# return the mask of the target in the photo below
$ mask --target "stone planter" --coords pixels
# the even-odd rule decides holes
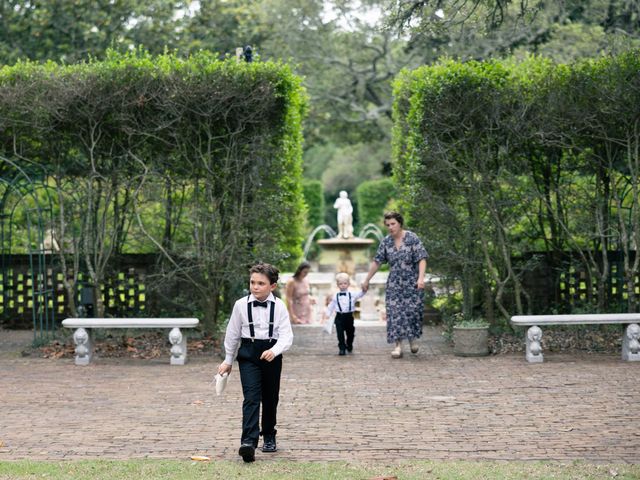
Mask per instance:
[[[458,356],[473,357],[488,355],[488,326],[468,327],[453,326],[454,354]]]

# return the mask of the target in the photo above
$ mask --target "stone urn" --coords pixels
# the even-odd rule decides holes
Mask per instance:
[[[453,332],[454,354],[458,356],[471,357],[486,356],[489,354],[488,343],[488,332],[489,326],[486,322],[480,321],[468,321],[454,325]]]

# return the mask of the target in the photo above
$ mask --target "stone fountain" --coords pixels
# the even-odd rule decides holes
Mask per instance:
[[[337,209],[338,230],[337,234],[329,225],[320,225],[313,230],[305,242],[304,251],[305,260],[318,233],[323,232],[330,238],[316,240],[320,250],[317,260],[311,263],[314,267],[308,276],[311,289],[311,295],[317,299],[315,317],[317,322],[321,318],[327,299],[337,292],[337,288],[335,284],[335,275],[340,272],[347,272],[352,279],[351,290],[357,291],[366,276],[372,257],[372,248],[376,242],[368,237],[372,235],[379,241],[383,238],[383,234],[375,224],[367,224],[362,228],[357,236],[353,236],[352,215],[352,206],[347,194],[343,190],[333,206]],[[378,272],[371,281],[369,291],[360,301],[356,316],[358,320],[376,321],[384,319],[384,288],[387,277],[387,272]],[[284,285],[291,274],[283,274],[282,280]]]

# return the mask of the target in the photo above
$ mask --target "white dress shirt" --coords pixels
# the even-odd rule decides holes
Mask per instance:
[[[355,305],[357,300],[363,296],[366,292],[360,291],[356,293],[355,292],[341,291],[334,295],[325,312],[328,318],[334,311],[344,313],[352,312],[355,311]],[[349,301],[349,292],[350,294],[351,301]],[[345,295],[338,295],[341,293],[345,293]]]
[[[243,297],[236,301],[227,327],[224,341],[225,351],[225,363],[231,365],[236,357],[242,338],[251,338],[248,318],[247,303],[258,299],[251,293],[248,297]],[[274,310],[274,325],[272,338],[278,340],[271,349],[276,357],[291,347],[293,340],[293,334],[287,308],[283,301],[270,293],[266,301],[275,303]],[[254,339],[269,339],[269,324],[271,304],[264,308],[255,306],[251,302],[252,316],[255,335]]]

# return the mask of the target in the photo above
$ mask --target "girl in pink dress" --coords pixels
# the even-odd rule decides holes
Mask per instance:
[[[312,307],[315,303],[315,299],[310,296],[310,286],[307,277],[312,265],[305,261],[300,264],[296,270],[292,278],[287,281],[285,289],[286,300],[291,322],[293,324],[308,324],[312,322]]]

